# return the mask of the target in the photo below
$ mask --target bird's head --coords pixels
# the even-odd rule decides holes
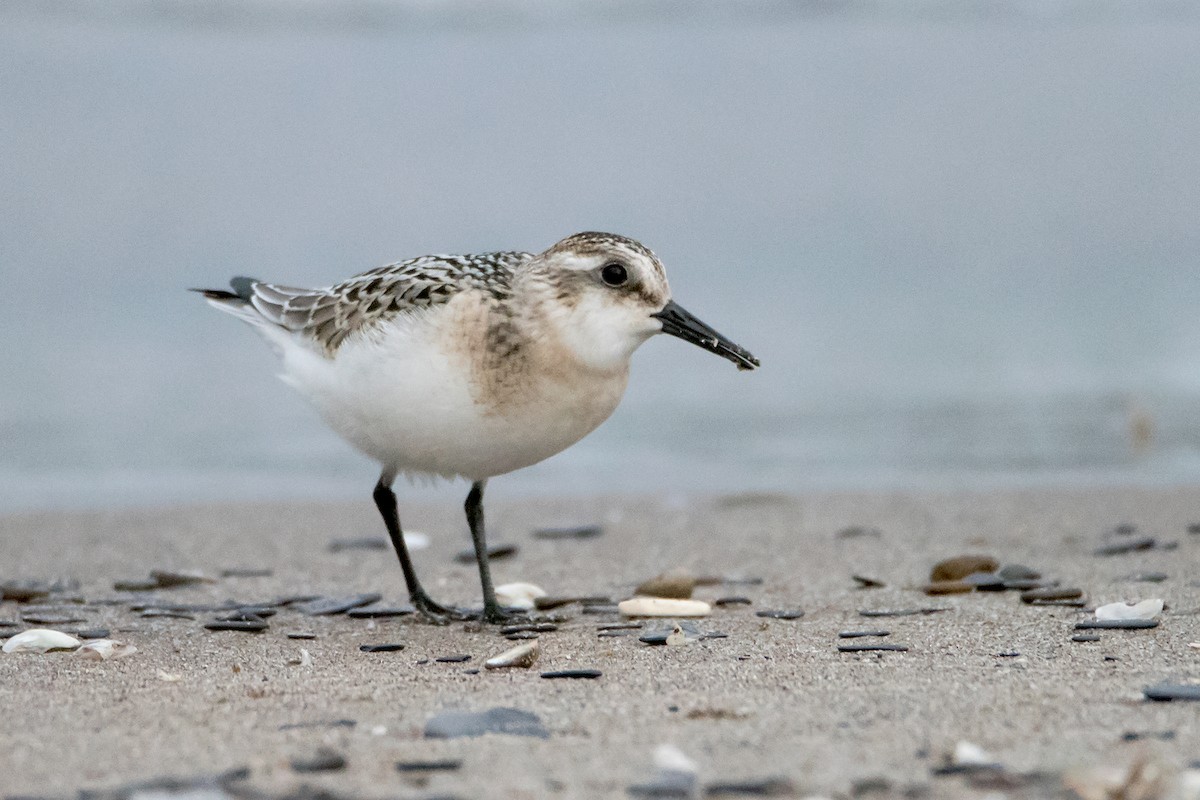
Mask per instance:
[[[549,291],[548,302],[552,310],[547,315],[562,340],[581,361],[596,369],[624,369],[634,350],[653,335],[667,332],[730,360],[741,369],[753,369],[760,364],[755,357],[694,317],[673,301],[662,263],[654,253],[635,240],[614,234],[587,232],[565,238],[534,258],[529,267]]]

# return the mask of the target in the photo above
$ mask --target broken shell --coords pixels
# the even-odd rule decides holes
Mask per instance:
[[[512,667],[526,668],[532,666],[537,660],[540,654],[540,648],[537,641],[533,640],[508,650],[485,661],[484,665],[486,669],[496,669]]]
[[[545,590],[534,584],[522,582],[514,582],[495,587],[495,593],[497,601],[503,607],[531,610],[535,607],[535,601],[539,598],[547,596]]]
[[[673,631],[665,637],[667,646],[680,646],[690,644],[693,640],[689,638],[683,629],[679,624],[675,624]]]
[[[1151,620],[1158,616],[1163,610],[1165,602],[1161,599],[1149,599],[1131,605],[1123,602],[1118,602],[1104,605],[1096,608],[1095,614],[1096,620],[1121,620],[1128,619]]]
[[[67,634],[49,629],[35,629],[27,630],[8,639],[1,650],[5,653],[43,653],[53,650],[72,650],[80,646],[80,640]]]
[[[692,600],[649,597],[636,597],[631,599],[623,601],[618,604],[618,610],[621,615],[628,617],[701,617],[709,615],[711,611],[709,604],[702,601]]]
[[[414,531],[403,531],[403,539],[408,550],[415,551],[428,548],[430,544],[430,537],[425,533]]]
[[[89,660],[103,660],[124,658],[138,652],[135,646],[111,639],[100,639],[86,642],[75,651],[74,655]]]
[[[677,568],[661,574],[642,583],[635,590],[635,594],[645,596],[680,599],[687,599],[691,597],[696,584],[696,578],[685,569]]]

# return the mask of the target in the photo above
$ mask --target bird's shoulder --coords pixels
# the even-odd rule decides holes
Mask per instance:
[[[352,334],[382,323],[399,315],[408,314],[447,302],[460,292],[472,290],[483,291],[499,299],[509,295],[513,273],[518,266],[532,258],[532,253],[505,251],[467,255],[426,255],[366,271],[326,288],[303,289],[256,281],[251,288],[253,305],[269,321],[309,338],[330,356]]]

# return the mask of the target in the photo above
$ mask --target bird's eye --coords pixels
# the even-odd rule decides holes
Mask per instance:
[[[600,276],[604,283],[610,286],[615,287],[624,285],[628,280],[628,273],[626,268],[622,265],[618,263],[610,263],[601,268],[600,272]]]

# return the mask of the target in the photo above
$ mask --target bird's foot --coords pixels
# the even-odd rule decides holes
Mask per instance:
[[[433,601],[424,591],[409,597],[419,617],[427,623],[438,625],[445,625],[455,621],[469,620],[478,616],[470,610],[445,606]]]
[[[489,604],[485,604],[482,614],[482,620],[487,623],[499,625],[529,622],[529,616],[519,609],[506,608],[494,603]]]

